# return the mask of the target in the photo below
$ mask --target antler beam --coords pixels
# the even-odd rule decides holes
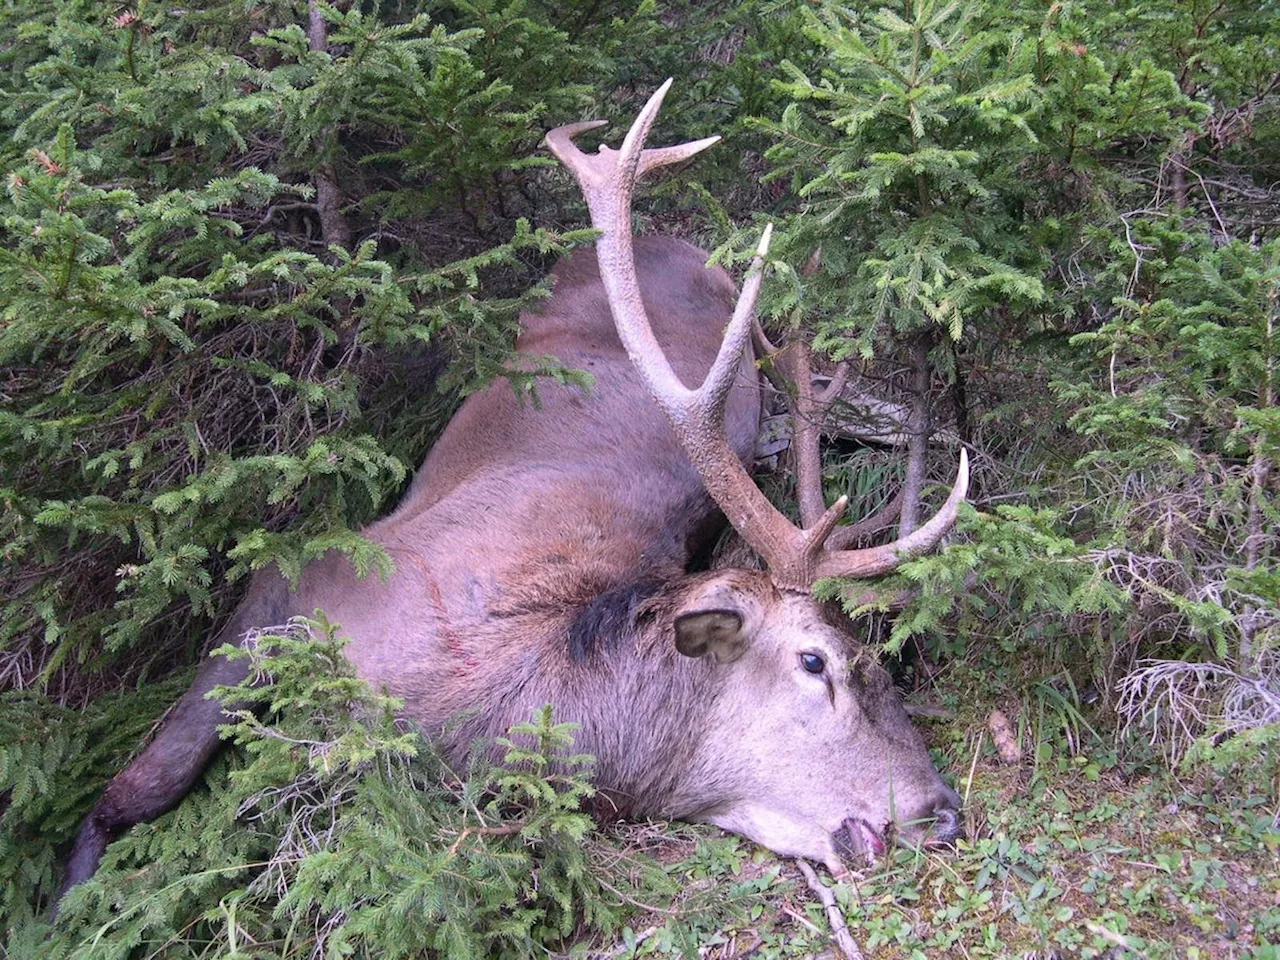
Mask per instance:
[[[636,119],[618,151],[602,145],[596,155],[584,154],[572,140],[581,133],[604,125],[600,120],[576,123],[554,129],[546,137],[547,146],[576,177],[587,202],[593,226],[602,232],[596,248],[600,271],[620,339],[649,392],[670,421],[678,439],[711,495],[734,527],[764,559],[776,584],[785,589],[807,591],[816,578],[831,576],[871,577],[890,571],[905,559],[931,549],[952,525],[967,488],[967,458],[962,450],[959,475],[946,504],[933,519],[912,534],[891,544],[862,550],[826,551],[824,545],[848,503],[844,496],[814,519],[806,516],[804,528],[797,528],[767,500],[735,453],[724,429],[724,405],[752,336],[753,316],[773,226],[766,227],[718,353],[703,383],[693,390],[684,386],[669,364],[646,316],[636,275],[631,236],[631,201],[637,179],[649,170],[687,159],[719,140],[713,137],[677,146],[647,150],[642,148],[672,81],[668,80],[655,92]]]

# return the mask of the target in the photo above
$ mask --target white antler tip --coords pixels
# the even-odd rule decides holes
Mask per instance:
[[[757,248],[756,256],[762,258],[767,255],[770,246],[773,229],[773,223],[769,223],[765,227]]]
[[[656,116],[667,93],[673,82],[673,78],[668,78],[650,97],[642,109],[633,124],[633,130],[638,128],[646,130]]]
[[[960,452],[959,465],[956,479],[953,489],[952,496],[958,500],[964,499],[967,494],[969,482],[969,461],[967,449],[961,445]]]

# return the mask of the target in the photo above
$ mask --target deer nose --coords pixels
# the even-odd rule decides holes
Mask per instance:
[[[929,832],[929,839],[933,844],[951,845],[964,836],[964,830],[960,813],[962,798],[952,789],[945,786],[936,801],[932,811],[934,822]]]
[[[959,811],[954,807],[947,806],[935,808],[934,813],[934,823],[930,831],[929,839],[932,844],[951,846],[958,840],[963,838],[964,830]]]

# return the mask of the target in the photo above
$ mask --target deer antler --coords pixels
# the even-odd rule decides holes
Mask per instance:
[[[802,528],[812,526],[826,511],[822,490],[820,447],[821,426],[827,411],[843,389],[850,371],[847,360],[839,363],[828,386],[815,395],[811,377],[810,348],[801,340],[778,347],[771,343],[757,317],[753,326],[753,338],[758,356],[768,361],[762,365],[764,372],[785,399],[792,422],[792,450],[796,473],[796,492]],[[813,253],[801,272],[802,277],[811,277],[821,266],[821,247]],[[837,527],[827,542],[828,549],[833,549],[832,539],[848,528]]]
[[[952,525],[968,485],[967,457],[962,449],[959,474],[947,502],[935,517],[910,535],[886,545],[860,550],[824,551],[824,545],[848,503],[845,496],[797,528],[768,502],[736,455],[724,428],[724,405],[752,333],[752,319],[773,226],[766,227],[718,353],[703,383],[691,391],[676,376],[656,339],[644,309],[634,266],[631,231],[631,196],[639,176],[650,169],[685,160],[719,140],[718,136],[662,149],[644,150],[643,145],[672,81],[668,80],[658,89],[638,115],[618,152],[602,145],[596,155],[584,154],[572,141],[579,133],[604,125],[601,121],[570,124],[548,132],[546,145],[576,176],[588,205],[593,226],[603,232],[596,245],[600,272],[622,344],[650,393],[665,414],[708,491],[734,527],[764,559],[777,586],[805,592],[817,578],[835,576],[868,577],[891,571],[908,557],[930,550]]]

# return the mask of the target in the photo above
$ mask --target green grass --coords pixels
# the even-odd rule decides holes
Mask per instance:
[[[852,872],[834,887],[851,932],[867,957],[1025,957],[1280,958],[1280,845],[1275,794],[1249,789],[1247,776],[1223,780],[1204,770],[1180,779],[1155,762],[1124,765],[1108,742],[1093,739],[1094,753],[1070,754],[1064,737],[1042,742],[1020,766],[1001,765],[988,744],[973,758],[953,757],[950,767],[962,787],[973,763],[966,808],[971,838],[951,854],[897,850],[873,867]],[[738,839],[684,827],[673,830],[662,853],[670,871],[705,901],[707,880],[739,899],[719,917],[636,916],[630,929],[650,934],[630,949],[630,940],[592,947],[612,957],[672,956],[733,957],[801,957],[830,948],[825,913],[792,864]],[[742,886],[753,881],[759,886],[755,901],[742,910]],[[935,723],[936,733],[955,734],[954,722]],[[673,859],[691,844],[697,845],[685,860]]]

